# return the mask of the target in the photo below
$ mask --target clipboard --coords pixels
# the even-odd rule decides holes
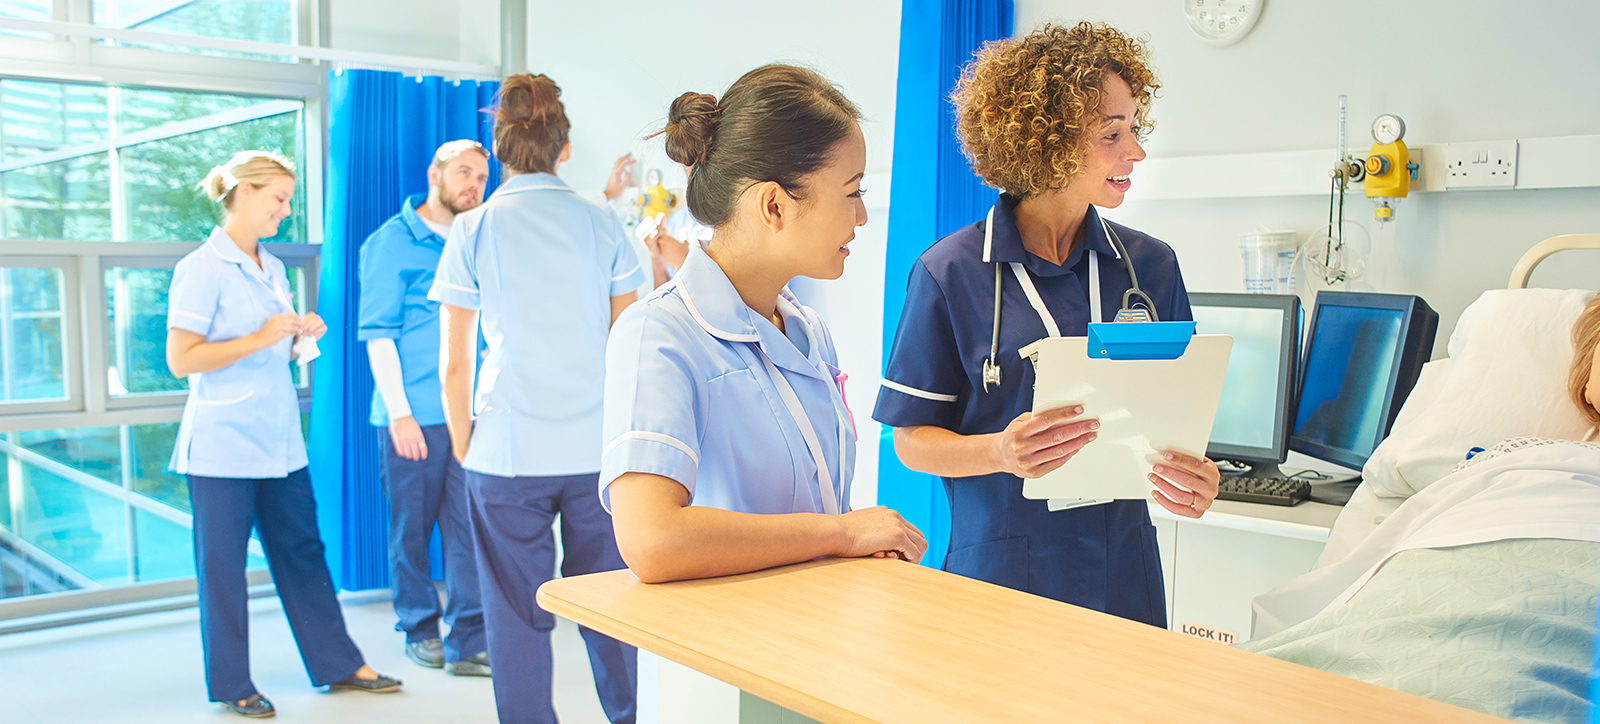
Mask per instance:
[[[1024,481],[1024,498],[1050,500],[1051,511],[1120,499],[1147,499],[1154,486],[1145,478],[1164,450],[1172,449],[1196,456],[1204,456],[1220,400],[1233,340],[1228,335],[1193,335],[1194,322],[1150,322],[1142,323],[1091,323],[1088,337],[1047,337],[1018,351],[1033,362],[1035,373],[1033,413],[1071,405],[1083,405],[1085,416],[1099,418],[1098,437],[1057,470],[1039,478]]]

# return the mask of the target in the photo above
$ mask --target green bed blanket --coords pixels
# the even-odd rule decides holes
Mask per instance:
[[[1353,599],[1267,638],[1242,644],[1241,648],[1338,674],[1522,722],[1578,724],[1588,721],[1587,691],[1600,587],[1600,544],[1555,539],[1519,539],[1446,548],[1403,551],[1387,561]]]

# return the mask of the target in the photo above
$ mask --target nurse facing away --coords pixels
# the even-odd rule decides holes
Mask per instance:
[[[856,439],[853,418],[844,400],[836,349],[820,316],[795,300],[785,287],[797,275],[830,280],[841,276],[855,229],[867,221],[861,188],[866,158],[857,108],[823,77],[803,68],[771,64],[749,72],[733,84],[722,97],[687,92],[672,103],[665,132],[668,156],[691,167],[686,198],[694,216],[715,230],[704,250],[693,244],[677,278],[624,312],[612,331],[606,362],[605,420],[600,495],[612,513],[622,558],[641,580],[655,582],[728,575],[829,556],[889,556],[917,562],[927,546],[920,532],[887,507],[851,511],[848,503]]]
[[[551,640],[555,617],[535,604],[536,588],[554,576],[556,549],[551,527],[559,513],[562,533],[562,573],[569,576],[622,569],[610,520],[594,491],[601,464],[602,371],[608,330],[644,280],[639,259],[616,218],[603,207],[584,200],[554,173],[570,156],[569,124],[557,85],[548,77],[523,74],[508,77],[498,93],[493,152],[507,177],[487,202],[455,218],[428,298],[441,303],[441,375],[446,421],[454,454],[465,469],[493,688],[500,722],[554,723]],[[582,628],[602,708],[612,724],[635,721],[636,653],[632,647]],[[487,345],[474,398],[472,379],[479,326]]]
[[[189,393],[170,464],[172,471],[186,475],[191,499],[201,627],[208,695],[234,712],[249,717],[273,716],[274,706],[255,689],[249,670],[246,558],[251,529],[255,528],[312,685],[380,693],[396,691],[402,682],[373,672],[348,634],[319,537],[297,394],[290,373],[291,347],[302,356],[327,329],[315,313],[300,316],[291,301],[284,264],[258,243],[275,235],[290,208],[296,181],[292,163],[279,155],[246,150],[216,168],[201,183],[201,190],[222,206],[224,221],[202,246],[176,263],[169,292],[167,362],[173,377],[189,377]]]
[[[1024,499],[1022,480],[1050,473],[1095,439],[1098,422],[1072,407],[1032,415],[1033,368],[1016,351],[1045,336],[1084,336],[1089,322],[1112,321],[1136,275],[1143,292],[1134,303],[1165,322],[1193,319],[1173,249],[1151,236],[1104,220],[1099,211],[1121,205],[1134,164],[1146,157],[1139,141],[1149,130],[1148,108],[1158,85],[1142,43],[1104,25],[1082,23],[1072,27],[1044,26],[1023,38],[989,43],[966,69],[954,94],[958,135],[977,175],[1003,193],[986,218],[938,241],[912,265],[905,304],[873,417],[895,429],[896,454],[908,468],[942,477],[951,508],[951,540],[944,570],[1165,628],[1164,588],[1153,527],[1144,500],[1117,500],[1051,512],[1045,500]],[[1215,498],[1220,475],[1213,462],[1170,451],[1149,473],[1155,502],[1178,515],[1198,518]]]

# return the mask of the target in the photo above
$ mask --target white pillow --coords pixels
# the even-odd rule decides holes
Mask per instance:
[[[1582,439],[1592,427],[1568,396],[1567,386],[1573,355],[1571,329],[1594,292],[1582,290],[1521,289],[1488,291],[1464,311],[1448,344],[1449,359],[1429,363],[1401,411],[1389,437],[1378,446],[1363,468],[1364,484],[1380,497],[1409,497],[1447,474],[1474,447],[1488,448],[1507,438],[1521,436]]]

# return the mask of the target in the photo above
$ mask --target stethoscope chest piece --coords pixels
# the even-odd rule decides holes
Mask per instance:
[[[991,386],[997,388],[1001,386],[1002,382],[1001,369],[994,361],[992,357],[984,359],[982,370],[982,382],[983,388],[986,393],[990,391]]]

